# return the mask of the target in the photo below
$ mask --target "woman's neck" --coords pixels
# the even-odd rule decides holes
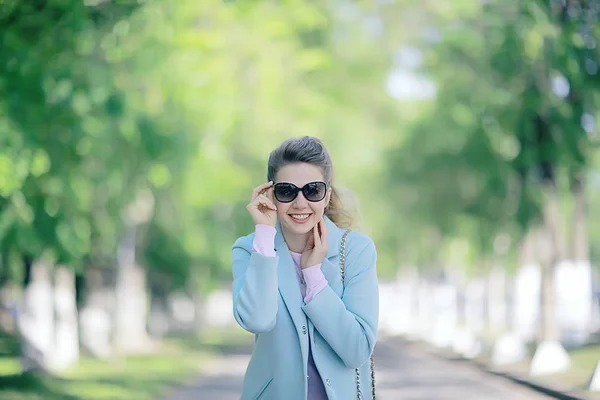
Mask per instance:
[[[303,253],[308,238],[308,234],[296,234],[287,232],[284,227],[282,230],[283,236],[288,247],[291,252],[298,253]]]

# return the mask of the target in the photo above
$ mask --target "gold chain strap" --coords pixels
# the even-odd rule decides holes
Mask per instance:
[[[342,237],[340,248],[340,273],[341,277],[342,285],[344,284],[345,276],[345,249],[346,239],[350,231],[346,230]],[[374,357],[375,356],[371,355],[370,360],[371,384],[372,400],[376,400],[375,393],[375,378],[374,361]],[[363,398],[360,383],[360,375],[359,368],[355,369],[356,376],[357,400],[363,400]]]

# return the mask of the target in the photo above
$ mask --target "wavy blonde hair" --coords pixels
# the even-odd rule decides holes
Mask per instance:
[[[317,138],[309,136],[305,136],[300,138],[294,138],[286,140],[269,154],[268,164],[267,181],[273,181],[278,171],[284,166],[295,163],[309,163],[321,169],[325,181],[332,191],[329,203],[325,208],[325,215],[331,219],[338,227],[345,229],[357,229],[358,204],[354,195],[348,190],[341,191],[333,185],[333,163],[329,154],[323,143]],[[347,207],[346,202],[352,203],[352,207]]]

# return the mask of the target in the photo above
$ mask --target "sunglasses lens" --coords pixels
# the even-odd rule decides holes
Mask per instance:
[[[276,199],[280,202],[285,203],[290,202],[294,200],[298,192],[298,188],[293,185],[286,183],[279,183],[274,186],[274,195]]]
[[[321,201],[325,197],[326,191],[326,187],[325,183],[321,182],[311,182],[304,186],[303,191],[304,195],[308,201],[315,202]]]

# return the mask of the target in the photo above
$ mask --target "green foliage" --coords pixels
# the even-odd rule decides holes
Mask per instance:
[[[212,336],[219,334],[215,332],[210,334],[194,335],[187,337],[167,338],[154,354],[112,359],[110,363],[103,360],[85,357],[75,367],[56,376],[20,372],[18,342],[17,338],[0,336],[0,398],[15,400],[27,399],[36,400],[107,399],[138,399],[161,398],[184,383],[198,373],[198,367],[219,351],[216,341],[207,342]],[[220,333],[222,342],[227,340],[230,345],[239,343],[249,338],[237,338],[231,334]]]
[[[141,230],[139,259],[159,276],[167,275],[171,287],[184,287],[192,277],[201,287],[210,287],[209,281],[230,280],[230,249],[234,239],[253,230],[245,208],[251,189],[265,180],[265,161],[269,151],[287,137],[309,134],[323,137],[335,156],[340,184],[367,189],[372,175],[363,165],[379,161],[381,125],[372,118],[379,105],[393,102],[380,96],[388,55],[373,47],[378,40],[365,29],[354,29],[363,19],[360,7],[339,2],[315,5],[300,1],[233,4],[218,1],[186,2],[80,2],[50,1],[34,5],[17,2],[3,9],[0,39],[4,46],[0,60],[0,126],[2,130],[0,157],[0,250],[12,271],[23,256],[37,257],[48,252],[57,260],[81,270],[89,263],[114,263],[118,243],[128,220],[126,211],[140,192],[151,189],[154,199],[153,217]],[[357,113],[367,97],[374,103]],[[353,12],[338,17],[340,6]]]
[[[586,2],[580,10],[571,4],[562,9],[558,2],[540,1],[511,4],[499,1],[483,2],[448,18],[443,9],[425,12],[426,18],[434,23],[438,34],[436,40],[415,41],[424,58],[421,69],[436,85],[436,95],[432,107],[411,125],[409,138],[388,153],[390,159],[388,182],[396,188],[396,196],[400,198],[412,191],[408,201],[402,198],[398,213],[411,213],[420,221],[416,224],[435,226],[449,243],[462,238],[468,240],[479,255],[475,259],[502,255],[496,240],[502,234],[512,237],[510,251],[517,252],[521,237],[531,225],[539,223],[544,203],[542,181],[552,179],[567,193],[566,179],[585,170],[589,164],[591,147],[596,144],[581,124],[585,118],[595,118],[597,111],[598,56],[589,46],[600,38],[595,27],[599,11]],[[439,244],[433,243],[430,249],[437,253]],[[418,238],[412,240],[409,245],[417,245]]]
[[[230,278],[230,247],[234,240],[254,229],[245,209],[252,188],[265,181],[267,153],[289,136],[313,135],[323,138],[335,160],[336,184],[354,190],[360,202],[362,228],[375,239],[379,252],[379,271],[383,277],[393,276],[399,266],[477,263],[498,252],[513,258],[521,235],[538,220],[545,201],[540,183],[542,166],[551,166],[561,187],[598,163],[592,154],[599,141],[581,126],[597,119],[599,61],[593,45],[600,37],[591,7],[565,11],[551,1],[507,2],[447,2],[434,6],[409,2],[351,2],[335,0],[319,3],[292,0],[283,2],[161,1],[101,1],[75,2],[54,0],[42,2],[6,2],[0,9],[0,247],[4,275],[15,275],[23,257],[48,254],[80,271],[90,263],[114,264],[118,244],[129,219],[126,212],[140,193],[152,192],[154,203],[152,217],[139,228],[139,260],[170,288],[196,286],[204,290]],[[390,78],[399,70],[435,84],[435,97],[404,100],[391,97]],[[402,52],[408,49],[419,55],[421,64],[408,68]],[[540,120],[548,128],[546,137],[538,138]],[[560,94],[561,84],[568,83],[568,95]]]

